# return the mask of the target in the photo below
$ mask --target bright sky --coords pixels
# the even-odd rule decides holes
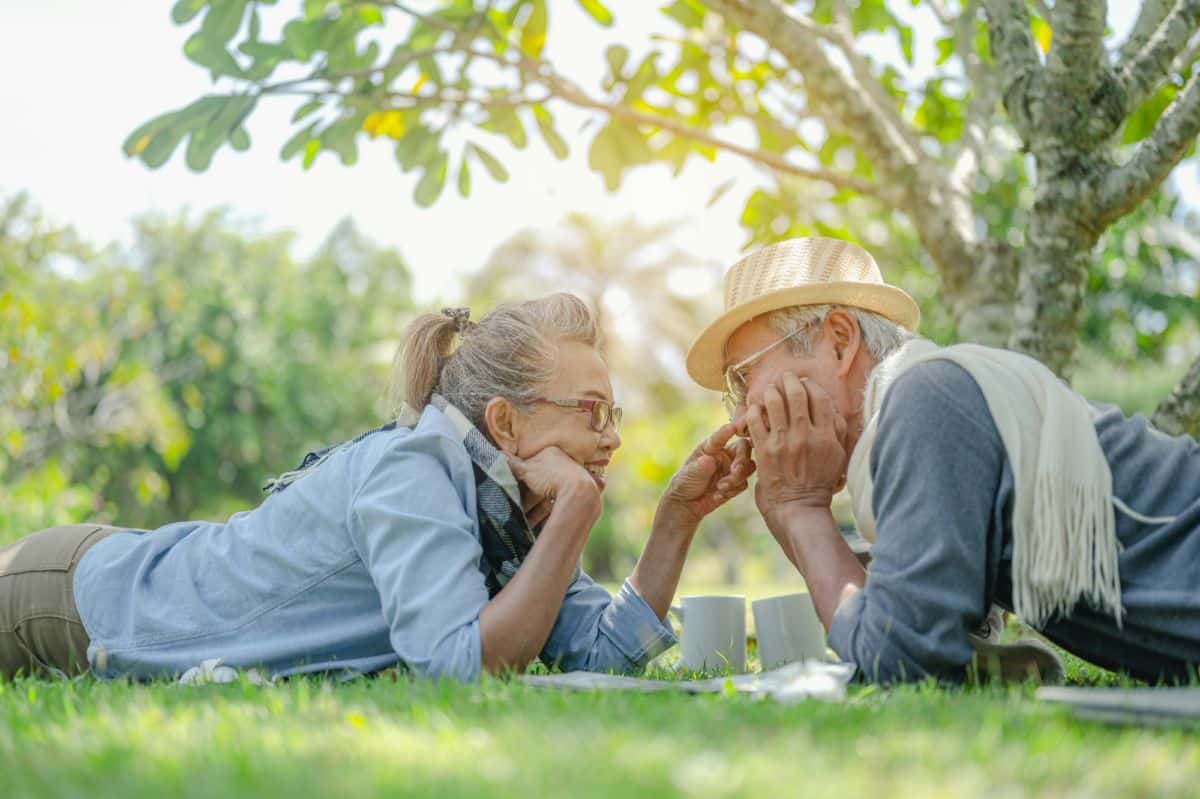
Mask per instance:
[[[168,164],[156,172],[124,157],[119,148],[130,131],[151,116],[183,105],[210,89],[206,71],[186,61],[180,50],[189,30],[171,25],[168,0],[123,0],[117,4],[81,0],[3,0],[0,13],[0,193],[26,190],[54,221],[74,225],[90,242],[101,243],[129,236],[129,219],[147,211],[203,210],[224,204],[266,229],[289,228],[299,233],[300,255],[315,247],[340,218],[348,216],[374,240],[398,247],[414,271],[420,299],[456,298],[463,275],[480,267],[496,246],[521,228],[551,228],[570,210],[612,221],[634,217],[643,222],[683,219],[678,244],[697,255],[728,265],[735,260],[744,237],[736,222],[745,197],[762,179],[756,170],[734,156],[720,156],[714,164],[695,163],[674,179],[664,165],[634,170],[614,196],[586,166],[586,146],[575,146],[567,162],[554,161],[536,135],[527,150],[517,153],[495,145],[513,174],[507,184],[494,184],[476,168],[472,197],[464,201],[450,185],[433,209],[418,209],[410,198],[418,174],[402,175],[392,159],[390,143],[362,144],[358,165],[344,168],[331,154],[323,154],[309,172],[279,159],[279,149],[290,134],[294,98],[277,100],[257,109],[248,126],[255,143],[247,154],[223,148],[206,173],[192,174],[183,163],[182,146]],[[555,0],[548,56],[587,87],[597,85],[608,35],[599,32],[570,1]],[[651,32],[671,30],[657,10],[661,2],[612,0],[620,37],[636,50],[647,45]],[[573,135],[584,116],[559,109],[560,130],[575,144],[589,139]],[[715,187],[734,177],[736,186],[711,208],[704,207]],[[918,29],[917,54],[928,57],[934,48]],[[1113,19],[1114,28],[1124,28],[1128,21]]]
[[[512,176],[507,184],[496,184],[475,168],[472,197],[464,201],[450,184],[433,209],[419,209],[410,198],[419,173],[402,175],[391,156],[391,142],[360,143],[360,162],[346,168],[331,154],[322,154],[310,172],[280,160],[278,151],[290,134],[294,97],[262,105],[248,124],[254,143],[249,153],[220,150],[208,172],[195,175],[184,166],[181,146],[166,166],[154,171],[124,157],[119,148],[129,132],[149,117],[189,102],[209,89],[208,73],[186,60],[180,50],[188,32],[171,24],[167,0],[124,0],[117,4],[80,0],[0,2],[0,146],[0,192],[27,190],[55,222],[74,224],[87,239],[99,243],[128,236],[130,218],[148,210],[204,209],[225,204],[267,229],[288,228],[298,231],[301,254],[314,248],[341,217],[348,216],[372,239],[398,247],[414,271],[420,298],[454,297],[462,275],[479,268],[496,246],[519,229],[551,227],[572,209],[613,221],[633,216],[645,222],[683,218],[679,242],[689,251],[731,264],[744,238],[736,222],[743,198],[759,179],[755,171],[731,155],[690,168],[674,180],[665,166],[637,170],[614,196],[586,166],[586,147],[576,145],[566,163],[554,160],[535,133],[527,150],[517,153],[489,140],[489,148],[503,156]],[[560,4],[549,53],[569,73],[598,82],[604,42],[571,2]],[[649,30],[664,28],[654,4],[633,0],[612,2],[620,27],[632,30],[631,41],[647,41]],[[704,207],[714,188],[734,176],[740,184],[710,210]],[[583,117],[558,111],[560,131],[571,141]],[[593,48],[560,45],[594,40]]]

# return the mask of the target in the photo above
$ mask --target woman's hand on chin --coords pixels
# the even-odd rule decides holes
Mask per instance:
[[[527,459],[505,454],[505,457],[515,477],[521,485],[524,509],[531,526],[537,526],[546,520],[561,500],[575,506],[594,507],[598,516],[601,503],[601,496],[598,486],[586,469],[568,456],[559,447],[549,446]]]
[[[713,511],[746,489],[748,479],[756,468],[751,456],[751,441],[738,438],[731,443],[735,433],[735,424],[727,423],[712,433],[692,452],[672,478],[660,502],[660,510],[672,509],[694,519],[696,523]]]

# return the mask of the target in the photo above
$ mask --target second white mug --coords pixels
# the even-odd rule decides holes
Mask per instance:
[[[816,612],[810,595],[805,592],[755,600],[752,605],[760,662],[764,670],[806,659],[823,659],[826,647],[825,632]]]

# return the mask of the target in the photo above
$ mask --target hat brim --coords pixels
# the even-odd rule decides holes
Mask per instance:
[[[760,315],[786,307],[829,304],[855,307],[880,314],[910,331],[916,331],[920,318],[920,311],[915,301],[903,290],[886,284],[845,281],[786,288],[763,294],[724,313],[701,332],[689,349],[686,359],[687,373],[702,387],[718,391],[724,389],[725,346],[730,336],[742,325]]]

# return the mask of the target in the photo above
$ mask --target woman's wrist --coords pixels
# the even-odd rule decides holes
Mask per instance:
[[[691,509],[681,502],[664,497],[658,505],[653,522],[653,530],[691,537],[697,531],[702,516]]]
[[[571,483],[561,488],[556,494],[554,501],[554,511],[566,508],[577,509],[592,516],[592,522],[599,518],[602,508],[602,500],[599,490],[589,478],[587,483]]]

